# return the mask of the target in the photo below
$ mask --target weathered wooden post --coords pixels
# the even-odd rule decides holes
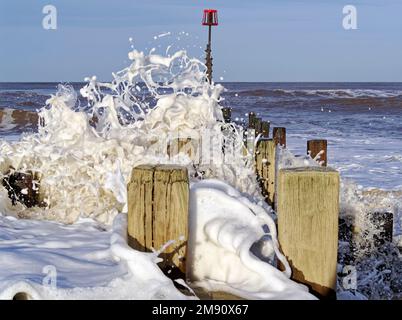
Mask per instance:
[[[167,154],[168,154],[170,158],[180,153],[184,153],[189,155],[190,157],[192,153],[192,152],[191,148],[188,148],[189,144],[191,144],[191,139],[189,138],[175,138],[168,141],[167,150]]]
[[[225,124],[226,123],[230,123],[231,121],[231,108],[229,107],[224,107],[226,108],[222,108],[222,111]]]
[[[185,167],[166,165],[153,166],[149,165],[141,165],[133,169],[130,181],[128,185],[128,235],[129,245],[137,250],[145,251],[158,250],[170,241],[175,240],[174,244],[168,246],[160,256],[165,260],[159,264],[161,268],[165,272],[170,271],[168,275],[174,277],[179,276],[183,277],[186,272],[186,249],[188,237],[188,217],[189,195],[189,186],[188,173]]]
[[[268,121],[262,121],[261,126],[261,132],[263,137],[265,138],[269,138],[270,124],[270,122]]]
[[[334,297],[336,286],[336,277],[338,238],[339,194],[339,173],[331,168],[323,167],[304,167],[300,168],[284,169],[279,170],[277,196],[278,236],[281,249],[287,258],[292,268],[292,279],[308,285],[313,293],[320,297]]]
[[[255,128],[255,124],[256,116],[254,112],[249,112],[249,117],[248,128],[256,129]]]
[[[257,145],[256,156],[256,170],[263,196],[266,197],[267,203],[273,207],[274,203],[275,191],[275,168],[276,146],[272,139],[263,139],[258,141]]]
[[[273,138],[276,144],[282,146],[286,147],[286,128],[282,127],[274,127],[273,130]]]
[[[255,135],[258,136],[262,131],[262,119],[257,117],[255,120],[254,124],[255,128]]]
[[[327,166],[327,140],[308,140],[307,143],[307,154],[310,154],[311,158],[313,158],[314,159],[319,153],[319,158],[321,163],[323,167]]]
[[[42,201],[41,201],[39,189],[39,174],[31,171],[23,172],[14,171],[5,176],[2,181],[3,186],[7,189],[9,198],[11,199],[13,205],[17,205],[17,202],[24,204],[28,208],[36,206],[43,206],[46,204]]]
[[[200,139],[184,138],[175,138],[168,141],[167,148],[167,153],[170,159],[180,153],[187,155],[194,164],[199,164],[201,161],[201,143]]]

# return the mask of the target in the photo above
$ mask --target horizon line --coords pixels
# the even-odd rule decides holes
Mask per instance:
[[[382,83],[389,83],[402,84],[402,80],[400,81],[224,81],[214,82],[215,84],[226,83],[365,83],[369,84]],[[0,81],[0,84],[43,84],[50,83],[55,84],[53,83],[61,84],[65,83],[66,84],[70,83],[73,84],[79,84],[86,83],[86,81],[71,81],[66,80],[62,81]]]

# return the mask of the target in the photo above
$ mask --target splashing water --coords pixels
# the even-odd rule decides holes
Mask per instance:
[[[0,186],[0,213],[24,218],[47,219],[73,224],[81,217],[90,217],[109,227],[118,213],[126,210],[126,186],[133,167],[142,164],[172,163],[187,166],[193,182],[201,178],[215,178],[225,182],[241,192],[236,197],[244,196],[271,213],[260,194],[250,156],[242,156],[243,132],[241,127],[223,123],[223,116],[219,105],[224,88],[218,84],[209,84],[206,80],[205,66],[198,60],[189,58],[185,51],[179,51],[167,57],[156,55],[152,49],[150,55],[134,50],[128,54],[132,62],[130,66],[114,74],[111,83],[101,83],[95,77],[87,78],[87,85],[80,90],[80,94],[87,101],[86,105],[78,104],[77,95],[71,86],[60,84],[58,92],[47,101],[47,106],[40,110],[38,134],[24,134],[19,142],[0,141],[0,179],[12,168],[21,172],[34,171],[40,176],[41,197],[48,206],[44,208],[27,208],[21,204],[13,206],[8,198],[6,189]],[[232,146],[235,156],[228,162],[215,159],[207,163],[196,164],[186,155],[169,156],[165,144],[171,137],[172,132],[179,132],[186,137],[205,131],[216,138],[210,149],[213,159],[222,154],[223,141]],[[366,296],[385,297],[393,290],[385,288],[386,294],[369,288],[369,277],[387,277],[387,270],[375,273],[370,272],[377,261],[363,257],[368,251],[361,247],[359,259],[366,262],[359,264],[359,288]],[[353,203],[353,210],[342,208],[342,212],[353,212],[357,226],[370,232],[369,239],[376,232],[375,227],[367,224],[365,213],[367,204],[358,199],[347,198],[350,188],[342,186],[342,206]],[[280,166],[316,165],[311,158],[294,158],[287,150],[281,150]],[[219,219],[209,221],[204,217],[212,240],[218,234],[226,232]],[[214,246],[209,242],[197,249],[202,253],[205,248],[219,251],[222,245]],[[260,222],[251,227],[241,220],[237,224],[250,229],[250,233],[257,232]],[[270,255],[277,246],[268,241],[265,245]],[[247,252],[252,242],[263,234],[258,234],[250,243],[241,247]],[[247,267],[254,265],[249,256],[244,256]],[[255,282],[272,289],[256,275]],[[194,189],[194,193],[206,192],[201,186]],[[210,260],[200,262],[205,270]],[[389,255],[382,255],[387,259],[399,259]],[[229,251],[240,249],[229,245]],[[393,279],[382,282],[394,284]],[[258,263],[253,269],[262,268]],[[234,243],[229,236],[228,244]],[[269,268],[265,273],[275,271]],[[221,275],[214,275],[215,281]]]
[[[46,106],[39,111],[39,133],[23,135],[19,142],[0,141],[0,178],[12,170],[23,172],[31,171],[40,177],[40,196],[46,208],[27,208],[21,204],[12,207],[5,188],[0,187],[0,213],[25,218],[45,219],[72,224],[81,218],[89,217],[109,227],[121,211],[125,213],[127,200],[126,187],[133,167],[142,164],[179,164],[188,167],[192,184],[193,199],[199,199],[190,213],[190,224],[194,223],[195,219],[201,219],[193,233],[198,255],[208,252],[202,260],[193,259],[194,270],[199,270],[193,275],[204,287],[212,284],[206,279],[203,283],[204,271],[217,288],[228,286],[233,292],[247,297],[292,298],[315,298],[307,293],[307,288],[289,280],[290,268],[283,255],[279,252],[274,221],[271,216],[271,210],[264,201],[258,189],[251,155],[243,155],[243,129],[233,124],[225,124],[219,104],[223,86],[207,82],[205,65],[198,60],[189,58],[184,50],[167,57],[154,54],[154,50],[148,55],[133,49],[129,54],[131,65],[113,75],[113,80],[109,83],[99,82],[96,77],[86,78],[87,83],[79,92],[87,102],[86,106],[77,104],[77,96],[72,87],[60,85],[58,92],[49,99]],[[169,154],[166,144],[172,137],[172,132],[191,137],[195,134],[202,134],[203,140],[206,132],[213,138],[207,151],[210,161],[196,162],[185,154]],[[221,261],[222,270],[249,270],[251,276],[245,289],[236,279],[242,275],[230,276],[220,273],[214,274],[210,262],[212,249],[226,257],[226,252],[232,252],[231,262]],[[264,256],[276,255],[286,267],[285,273],[255,258],[250,251],[252,244],[264,236],[263,225],[269,228],[269,238],[264,244]],[[135,267],[129,268],[135,279],[140,265],[154,264],[155,257],[144,256],[143,260],[135,260]],[[224,207],[217,200],[213,211],[205,200],[206,196],[220,198],[224,197],[235,206]],[[200,178],[215,178],[217,182],[207,182],[208,191],[196,186]],[[223,148],[228,159],[222,162]],[[209,226],[204,233],[204,224]]]
[[[169,157],[161,142],[167,140],[174,130],[186,135],[195,131],[208,130],[219,139],[233,140],[236,148],[240,150],[242,139],[242,128],[235,128],[229,132],[224,128],[232,125],[224,124],[219,104],[221,92],[225,89],[220,85],[210,84],[206,81],[205,67],[199,60],[189,58],[185,51],[179,51],[169,57],[152,54],[147,55],[136,50],[129,53],[131,65],[113,75],[113,82],[101,83],[94,77],[85,79],[89,83],[80,90],[88,105],[77,105],[77,96],[72,87],[67,85],[60,85],[58,91],[39,112],[40,122],[38,133],[25,135],[17,143],[0,142],[0,172],[5,175],[10,166],[19,171],[33,170],[41,176],[41,196],[48,207],[26,209],[23,205],[11,206],[4,189],[0,193],[2,206],[1,211],[7,214],[22,217],[42,218],[72,223],[80,217],[90,217],[109,226],[117,213],[123,210],[126,200],[125,187],[133,167],[142,164],[174,163],[188,166],[193,177],[200,169],[205,177],[216,177],[241,190],[258,197],[252,166],[240,156],[240,151],[230,164],[213,162],[195,167],[187,157]],[[216,155],[223,146],[218,143],[214,146]]]

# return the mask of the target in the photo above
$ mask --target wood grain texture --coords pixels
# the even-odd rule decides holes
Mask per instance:
[[[170,240],[175,240],[176,242],[165,249],[160,256],[165,260],[158,265],[164,270],[169,269],[179,269],[181,273],[185,274],[186,270],[186,248],[188,237],[188,218],[189,186],[187,169],[183,167],[167,165],[149,166],[139,166],[133,169],[131,180],[128,186],[128,227],[129,245],[136,249],[144,251],[159,250]]]
[[[149,249],[153,247],[153,239],[152,228],[146,226],[152,225],[153,205],[153,190],[154,166],[146,165],[142,165],[133,169],[130,181],[128,185],[128,227],[129,243],[134,249],[144,251],[146,247]]]
[[[306,168],[283,169],[279,170],[277,199],[278,219],[278,233],[281,249],[287,258],[292,268],[292,279],[309,285],[313,292],[322,297],[327,297],[333,294],[336,288],[336,278],[338,235],[339,198],[339,173],[332,169],[324,167],[304,167]]]
[[[275,198],[275,167],[276,147],[275,142],[271,139],[265,139],[259,141],[257,145],[256,156],[256,170],[260,185],[263,196],[266,197],[266,200],[269,205],[273,205]]]
[[[188,213],[189,195],[188,174],[186,168],[177,166],[166,166],[164,165],[155,167],[154,186],[154,237],[154,244],[156,248],[160,248],[167,242],[171,240],[176,240],[176,244],[169,246],[166,250],[166,263],[175,265],[185,274],[185,269],[186,245],[188,237]]]

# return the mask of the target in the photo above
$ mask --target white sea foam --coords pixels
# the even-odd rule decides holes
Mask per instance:
[[[312,299],[306,288],[288,280],[290,269],[285,257],[280,252],[277,240],[275,223],[265,210],[251,201],[247,197],[228,185],[218,180],[205,180],[191,187],[190,206],[191,217],[190,224],[189,254],[188,258],[191,269],[190,278],[198,286],[214,291],[222,290],[249,299]],[[281,272],[275,267],[257,258],[250,250],[252,245],[264,237],[263,225],[267,225],[269,229],[269,237],[262,246],[265,249],[257,254],[269,257],[275,254],[286,267],[286,272]]]
[[[3,213],[26,217],[44,218],[71,223],[77,220],[80,216],[90,217],[109,225],[118,212],[122,210],[125,204],[122,200],[125,192],[113,190],[110,186],[113,174],[120,172],[120,187],[126,184],[133,167],[140,164],[177,163],[189,166],[190,171],[194,173],[194,168],[188,159],[181,157],[169,158],[161,143],[167,139],[171,132],[179,131],[183,134],[208,130],[218,137],[223,137],[222,129],[225,125],[221,122],[222,114],[218,103],[223,87],[219,85],[209,84],[205,80],[204,65],[197,60],[188,58],[184,51],[177,52],[170,57],[165,57],[153,54],[148,55],[134,50],[128,54],[133,63],[127,68],[115,74],[112,83],[99,83],[95,77],[88,78],[88,84],[80,90],[83,97],[87,98],[90,112],[79,111],[75,110],[77,97],[73,89],[67,86],[59,86],[59,92],[47,101],[49,106],[40,110],[41,125],[37,134],[24,135],[19,142],[0,141],[0,170],[4,175],[10,166],[19,171],[32,170],[41,174],[41,191],[48,206],[45,210],[36,208],[28,209],[22,206],[12,206],[7,200],[5,188],[0,187],[0,191],[4,200]],[[255,177],[250,162],[248,165],[240,155],[232,164],[212,164],[206,168],[204,177],[217,177],[240,189],[258,197],[258,191],[254,181]],[[237,140],[240,147],[242,133],[241,129],[232,131],[232,140]],[[136,88],[145,86],[150,94],[146,99]],[[217,144],[214,154],[221,153],[222,145]]]
[[[126,211],[126,185],[133,167],[140,164],[174,163],[187,166],[192,179],[191,199],[192,251],[199,255],[190,259],[194,265],[193,279],[198,285],[215,290],[225,290],[247,298],[311,298],[302,286],[297,286],[269,264],[263,263],[250,254],[250,248],[254,242],[264,238],[261,250],[256,256],[265,256],[271,263],[277,254],[276,230],[272,225],[273,216],[258,190],[251,158],[240,156],[243,129],[236,127],[229,129],[223,122],[218,99],[224,87],[206,83],[204,65],[197,60],[188,58],[183,50],[166,57],[134,51],[128,55],[133,61],[129,67],[115,74],[112,83],[100,83],[95,77],[87,78],[88,83],[80,92],[89,101],[85,111],[78,111],[76,104],[77,97],[72,87],[60,86],[59,92],[48,101],[48,106],[40,111],[41,125],[37,134],[26,134],[18,141],[0,141],[0,178],[12,167],[20,171],[33,170],[41,174],[41,190],[48,207],[28,209],[21,205],[12,206],[5,189],[0,185],[0,212],[10,216],[53,220],[75,224],[66,226],[43,221],[14,220],[10,217],[0,217],[0,222],[9,227],[0,228],[0,238],[4,247],[0,247],[0,254],[11,262],[1,270],[0,297],[11,298],[17,291],[26,291],[34,298],[185,298],[156,267],[157,255],[143,254],[128,248],[123,234],[126,229],[123,215],[118,214]],[[374,211],[383,212],[390,209],[394,214],[394,229],[395,241],[401,241],[401,197],[396,193],[362,194],[363,190],[352,183],[344,182],[341,191],[341,216],[353,216],[356,228],[366,235],[367,247],[359,247],[359,290],[367,297],[393,297],[386,270],[372,271],[376,264],[366,256],[372,253],[372,237],[379,232],[377,226],[367,222],[367,214]],[[187,156],[168,157],[162,141],[166,140],[171,132],[176,130],[189,134],[207,129],[217,138],[234,142],[237,156],[231,163],[216,162],[194,166]],[[278,149],[278,168],[317,165],[309,156],[294,156],[288,149]],[[41,285],[43,266],[51,263],[61,270],[62,280],[59,290],[50,292]],[[341,172],[358,170],[368,174],[362,162],[375,161],[375,156],[365,155],[354,165],[342,166],[342,159],[351,155],[336,145],[331,150],[344,157],[335,164]],[[96,271],[85,280],[77,270],[91,268],[98,264],[105,267],[108,274]],[[384,151],[384,161],[399,163],[400,154]],[[78,223],[84,216],[96,220],[84,228]],[[395,257],[381,252],[381,259],[392,265]],[[114,223],[112,231],[92,230],[99,222],[108,229]],[[305,129],[306,134],[315,134],[320,128],[313,125]],[[345,141],[332,131],[333,141],[343,146]],[[222,143],[217,143],[213,148],[213,154],[222,154]],[[321,92],[347,97],[357,93],[347,93],[343,92]],[[374,95],[381,96],[378,92],[361,92],[360,96]],[[59,264],[55,256],[60,256],[60,250],[66,254]],[[199,182],[195,175],[215,180]],[[269,233],[263,233],[262,224],[270,225]],[[340,297],[350,297],[341,288]],[[379,285],[371,285],[370,279],[375,279]],[[32,249],[32,255],[26,251],[27,245]],[[6,250],[11,247],[15,249],[13,254]],[[35,266],[32,270],[24,268],[30,265]]]
[[[274,91],[292,95],[296,96],[298,95],[319,96],[323,97],[342,98],[389,98],[398,97],[402,96],[402,91],[398,90],[386,90],[364,89],[317,89],[295,90],[289,90],[275,89]]]
[[[269,209],[258,190],[251,156],[241,156],[243,133],[241,128],[225,124],[218,104],[223,87],[206,82],[205,66],[198,60],[189,58],[183,50],[166,57],[154,54],[154,50],[148,55],[135,50],[129,53],[132,65],[115,74],[111,83],[100,83],[95,76],[87,79],[88,84],[79,91],[88,102],[87,111],[78,111],[76,104],[77,97],[71,86],[60,86],[58,93],[50,98],[39,113],[41,119],[38,134],[26,134],[17,142],[0,141],[0,173],[5,176],[10,168],[20,171],[33,170],[41,176],[41,194],[48,207],[27,209],[22,205],[12,206],[4,187],[0,186],[0,212],[9,216],[52,220],[74,224],[66,227],[48,222],[17,220],[2,217],[1,222],[10,224],[8,228],[1,228],[0,234],[4,241],[11,240],[9,244],[16,246],[12,252],[0,249],[0,253],[11,264],[1,269],[0,296],[10,299],[16,291],[26,291],[34,298],[185,298],[157,267],[157,253],[141,253],[127,247],[125,216],[120,214],[126,210],[126,187],[132,168],[140,164],[174,163],[187,166],[192,180],[190,220],[190,234],[195,238],[189,242],[189,250],[204,257],[190,259],[194,266],[192,278],[202,285],[208,285],[218,289],[224,286],[239,296],[261,298],[313,299],[306,288],[289,280],[290,268],[278,248],[275,225]],[[211,146],[211,155],[222,155],[223,141],[229,141],[237,156],[229,162],[214,161],[195,166],[187,156],[168,157],[164,142],[173,131],[187,134],[206,130],[218,139]],[[62,273],[63,285],[55,291],[41,285],[39,273],[44,264],[54,264]],[[272,260],[276,255],[287,268],[284,273],[250,254],[252,244],[265,236],[261,254]],[[83,218],[92,218],[106,227],[113,225],[112,232],[91,230],[82,229],[78,222]],[[110,273],[95,269],[94,264],[106,264],[116,271]],[[24,241],[13,241],[25,234],[31,254]],[[199,182],[199,177],[216,179],[212,181]],[[63,259],[56,260],[62,251],[66,251]],[[92,276],[81,272],[90,268]],[[263,232],[264,225],[268,225],[269,233]],[[18,267],[21,258],[26,262]],[[215,254],[204,254],[210,249]],[[142,92],[145,86],[147,93]]]
[[[89,220],[84,220],[69,226],[53,222],[29,220],[17,220],[13,218],[0,216],[0,225],[2,230],[0,234],[0,251],[2,262],[0,270],[0,299],[12,299],[16,293],[23,292],[31,299],[183,299],[188,298],[178,291],[170,280],[164,276],[156,264],[157,257],[151,253],[144,253],[133,250],[127,246],[125,237],[126,229],[126,215],[122,214],[116,217],[111,231],[102,231],[96,222]],[[53,274],[46,270],[55,270]]]
[[[195,299],[191,292],[186,296],[176,289],[170,279],[166,278],[156,264],[160,260],[157,256],[158,252],[152,253],[139,252],[128,247],[127,242],[127,216],[119,213],[114,220],[113,226],[110,231],[100,229],[100,225],[91,219],[82,219],[71,226],[53,222],[32,220],[20,220],[10,217],[0,216],[0,252],[3,263],[0,269],[0,299],[11,299],[17,292],[24,292],[32,299]],[[245,298],[262,299],[313,299],[305,287],[288,279],[289,271],[287,262],[279,252],[276,236],[275,224],[266,211],[233,188],[219,180],[206,180],[192,184],[191,188],[189,260],[193,285],[211,290],[223,290]],[[287,268],[287,272],[283,273],[271,265],[258,259],[249,251],[253,243],[261,239],[264,235],[268,235],[263,244],[264,252],[253,251],[259,255],[272,256],[275,251]],[[48,285],[49,275],[43,267],[52,266],[56,273],[53,286]],[[269,234],[263,233],[263,224],[268,224],[270,230]]]

